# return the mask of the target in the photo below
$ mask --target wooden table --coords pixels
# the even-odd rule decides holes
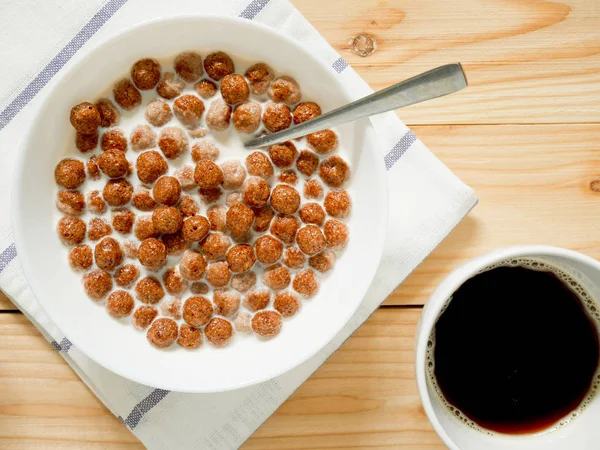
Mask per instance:
[[[319,449],[398,448],[416,450],[445,448],[429,425],[418,398],[413,365],[413,335],[423,302],[445,275],[471,257],[492,248],[514,244],[550,244],[567,247],[600,258],[600,234],[596,231],[600,209],[600,4],[595,0],[478,0],[474,1],[426,0],[292,0],[295,5],[375,90],[441,64],[462,61],[471,86],[460,94],[402,110],[400,116],[414,131],[457,175],[476,190],[481,203],[386,302],[384,306],[259,429],[243,448],[248,449]],[[97,400],[60,357],[6,298],[0,297],[0,449],[135,449],[143,447]],[[355,54],[366,49],[355,38],[363,33],[375,42],[375,50],[366,57]]]

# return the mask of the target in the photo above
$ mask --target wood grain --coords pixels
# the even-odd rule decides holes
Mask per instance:
[[[18,310],[15,306],[1,290],[0,291],[0,311],[3,310]]]
[[[275,449],[398,448],[419,450],[444,448],[431,428],[421,407],[414,379],[413,354],[413,335],[421,309],[387,309],[376,312],[358,332],[287,401],[258,431],[245,445],[245,449]],[[59,355],[21,314],[0,314],[0,446],[3,450],[24,449],[134,449],[143,448],[136,440],[85,386]]]

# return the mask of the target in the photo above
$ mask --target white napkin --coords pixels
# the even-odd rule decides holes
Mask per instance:
[[[239,447],[369,316],[398,285],[439,243],[478,202],[473,192],[452,174],[392,112],[372,119],[380,141],[382,154],[390,175],[390,223],[385,252],[376,277],[360,308],[347,325],[319,354],[297,368],[271,381],[232,392],[215,394],[185,394],[155,389],[129,381],[97,365],[72,345],[50,321],[29,290],[19,264],[12,238],[10,218],[6,213],[0,219],[0,286],[111,411],[150,449],[226,449]],[[359,97],[372,92],[366,84],[287,0],[171,0],[113,0],[107,1],[49,0],[29,0],[20,2],[4,2],[0,7],[0,172],[0,205],[3,211],[10,211],[10,190],[13,166],[23,132],[55,78],[78,57],[77,50],[83,46],[93,46],[99,40],[135,23],[162,16],[195,13],[214,13],[232,15],[264,23],[296,39],[333,67]]]

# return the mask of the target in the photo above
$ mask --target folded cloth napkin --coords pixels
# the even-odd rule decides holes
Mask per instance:
[[[383,301],[459,222],[477,202],[473,192],[452,174],[392,112],[372,118],[381,145],[382,157],[389,172],[390,202],[389,232],[385,252],[375,279],[361,306],[343,330],[318,354],[297,368],[268,382],[231,392],[212,394],[185,394],[156,389],[127,380],[94,363],[67,340],[40,307],[26,283],[11,235],[10,216],[0,216],[0,286],[111,411],[150,449],[226,449],[239,447],[374,311]],[[351,86],[357,98],[372,92],[366,84],[287,0],[237,0],[216,2],[207,0],[128,0],[92,1],[62,0],[48,1],[8,2],[0,7],[0,46],[3,63],[0,67],[0,202],[3,211],[10,211],[10,188],[14,161],[22,134],[55,78],[78,57],[78,50],[135,23],[171,14],[212,13],[231,15],[261,22],[295,38],[333,67],[343,81]]]

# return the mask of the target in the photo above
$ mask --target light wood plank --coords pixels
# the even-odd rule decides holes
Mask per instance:
[[[0,290],[0,310],[17,310],[16,306],[12,303],[4,293]]]

